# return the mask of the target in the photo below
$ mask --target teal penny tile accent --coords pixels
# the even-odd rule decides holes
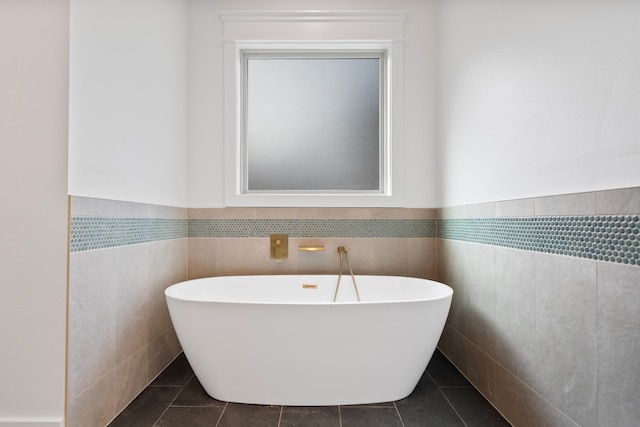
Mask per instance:
[[[187,219],[146,218],[91,217],[74,216],[71,220],[71,252],[78,252],[144,243],[163,240],[182,238],[187,237]]]
[[[436,237],[541,252],[640,266],[640,217],[636,216],[557,216],[443,219],[213,219],[187,219],[92,217],[76,216],[71,219],[71,252],[77,252],[179,238],[246,238],[267,237],[271,234],[288,234],[292,237],[399,238],[431,238]]]
[[[436,236],[436,219],[431,219],[189,219],[189,237],[202,238],[212,238],[219,237],[234,238],[267,237],[271,234],[287,234],[292,237],[345,237],[358,238],[427,238]]]
[[[87,217],[81,216],[73,216],[71,222],[71,252],[77,252],[187,237],[204,238],[236,238],[267,237],[271,234],[288,234],[292,237],[348,237],[371,238],[421,238],[436,237],[436,219],[188,219]]]
[[[541,252],[640,266],[640,216],[554,216],[544,217],[460,219],[443,219],[438,221],[437,236],[443,238]]]

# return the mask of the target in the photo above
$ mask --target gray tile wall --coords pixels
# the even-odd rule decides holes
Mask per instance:
[[[67,425],[84,427],[105,426],[143,390],[153,378],[163,370],[181,350],[173,329],[166,306],[163,291],[168,285],[187,279],[187,236],[166,237],[177,221],[186,223],[186,210],[166,207],[76,197],[72,197],[72,218],[76,220],[76,227],[72,227],[72,241],[70,263],[69,304]],[[78,223],[92,224],[89,228],[78,227]],[[95,218],[107,218],[108,221],[94,221]],[[157,234],[149,238],[149,230]],[[137,218],[134,222],[122,219]]]
[[[629,226],[629,253],[621,257],[587,256],[588,251],[556,252],[534,245],[522,249],[502,243],[504,238],[499,227],[486,227],[487,223],[503,222],[506,217],[534,218],[547,224],[569,216],[569,222],[587,220],[593,216],[613,216],[635,220],[640,212],[640,188],[490,203],[441,209],[439,225],[463,220],[470,229],[467,234],[451,234],[438,229],[438,279],[452,286],[455,292],[451,312],[440,345],[442,351],[515,426],[619,426],[640,425],[640,357],[640,266],[637,261],[637,223]],[[550,233],[562,234],[564,230],[556,229]]]
[[[351,247],[350,259],[356,274],[384,274],[436,278],[455,288],[452,309],[439,347],[514,425],[621,426],[639,424],[640,364],[635,356],[640,345],[640,269],[634,229],[640,209],[640,188],[610,191],[499,202],[439,209],[374,209],[256,208],[184,209],[73,197],[72,202],[72,228],[69,351],[69,425],[104,426],[180,351],[164,302],[163,290],[171,284],[188,278],[241,274],[336,273],[338,266],[337,245]],[[624,256],[591,257],[585,245],[564,254],[546,250],[538,238],[569,232],[562,238],[574,241],[574,227],[585,221],[609,221],[612,216],[623,218]],[[279,264],[269,258],[268,233],[290,232],[289,258]],[[299,245],[324,245],[327,251],[312,254],[296,251]],[[531,218],[543,226],[542,233],[531,229]]]

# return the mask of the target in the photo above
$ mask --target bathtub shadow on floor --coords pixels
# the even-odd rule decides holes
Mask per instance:
[[[443,427],[464,426],[501,427],[510,425],[437,349],[430,363],[413,393],[406,398],[399,401],[370,405],[303,407],[254,405],[235,404],[219,401],[208,396],[194,375],[184,354],[179,355],[120,415],[111,422],[110,427],[132,426],[139,427],[152,426],[163,427],[182,426],[197,427],[201,426],[234,427],[256,426],[273,427],[313,426],[322,427],[411,427],[434,426]]]

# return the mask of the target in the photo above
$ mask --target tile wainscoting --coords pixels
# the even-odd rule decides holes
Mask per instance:
[[[440,209],[438,216],[438,280],[449,284],[455,291],[451,312],[439,348],[508,420],[515,426],[619,426],[640,425],[640,359],[636,356],[640,343],[640,241],[638,217],[640,213],[640,188],[626,189],[480,204]]]
[[[163,290],[170,285],[189,278],[235,274],[262,274],[306,272],[313,274],[337,274],[339,263],[337,246],[345,245],[351,248],[350,259],[357,274],[381,274],[436,278],[436,230],[435,211],[428,209],[283,209],[258,208],[186,209],[77,197],[72,197],[69,330],[68,426],[105,426],[145,388],[181,350],[167,312]],[[289,233],[289,258],[278,264],[269,258],[269,237],[271,233]],[[298,245],[324,244],[326,251],[311,254],[297,251]]]
[[[105,426],[180,352],[165,305],[163,290],[173,282],[208,276],[251,274],[337,274],[339,262],[337,246],[349,246],[351,263],[356,274],[400,275],[437,279],[455,288],[453,306],[439,348],[514,425],[621,426],[640,421],[636,403],[640,396],[639,363],[634,351],[640,346],[640,266],[638,261],[640,189],[617,190],[436,209],[349,208],[231,208],[187,209],[72,197],[69,353],[69,426]],[[289,257],[279,264],[269,258],[270,233],[289,233]],[[297,246],[324,245],[327,251],[314,253],[299,252]]]
[[[170,320],[163,293],[167,286],[187,278],[187,235],[175,226],[186,222],[187,212],[183,209],[78,197],[71,197],[71,240],[69,298],[67,427],[105,426],[141,392],[181,351]]]

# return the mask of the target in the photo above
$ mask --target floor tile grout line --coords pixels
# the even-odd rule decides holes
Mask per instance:
[[[439,392],[452,409],[454,412],[459,418],[465,427],[468,427],[467,424],[461,415],[456,408],[452,403],[442,391],[441,387],[437,384],[429,372],[427,372],[427,374],[430,379],[436,386]]]
[[[223,416],[227,408],[229,403],[227,402],[226,402],[215,425],[215,427],[218,427]]]
[[[284,406],[280,406],[280,411],[277,427],[280,427],[282,419],[283,410]]]
[[[159,388],[183,388],[184,386],[179,385],[161,384],[149,384],[148,387]]]
[[[192,374],[189,378],[176,394],[174,398],[168,403],[166,407],[162,413],[156,420],[152,425],[152,427],[157,425],[159,421],[165,414],[185,388],[193,378],[196,375]],[[165,385],[162,387],[170,387],[166,385]]]
[[[405,425],[399,410],[397,406],[395,400],[393,403],[396,413],[398,416],[400,420],[401,426],[404,427],[405,427]]]
[[[438,385],[436,382],[436,384],[439,388],[446,389],[477,389],[473,386],[458,386],[442,385]],[[435,379],[434,382],[435,384]]]

